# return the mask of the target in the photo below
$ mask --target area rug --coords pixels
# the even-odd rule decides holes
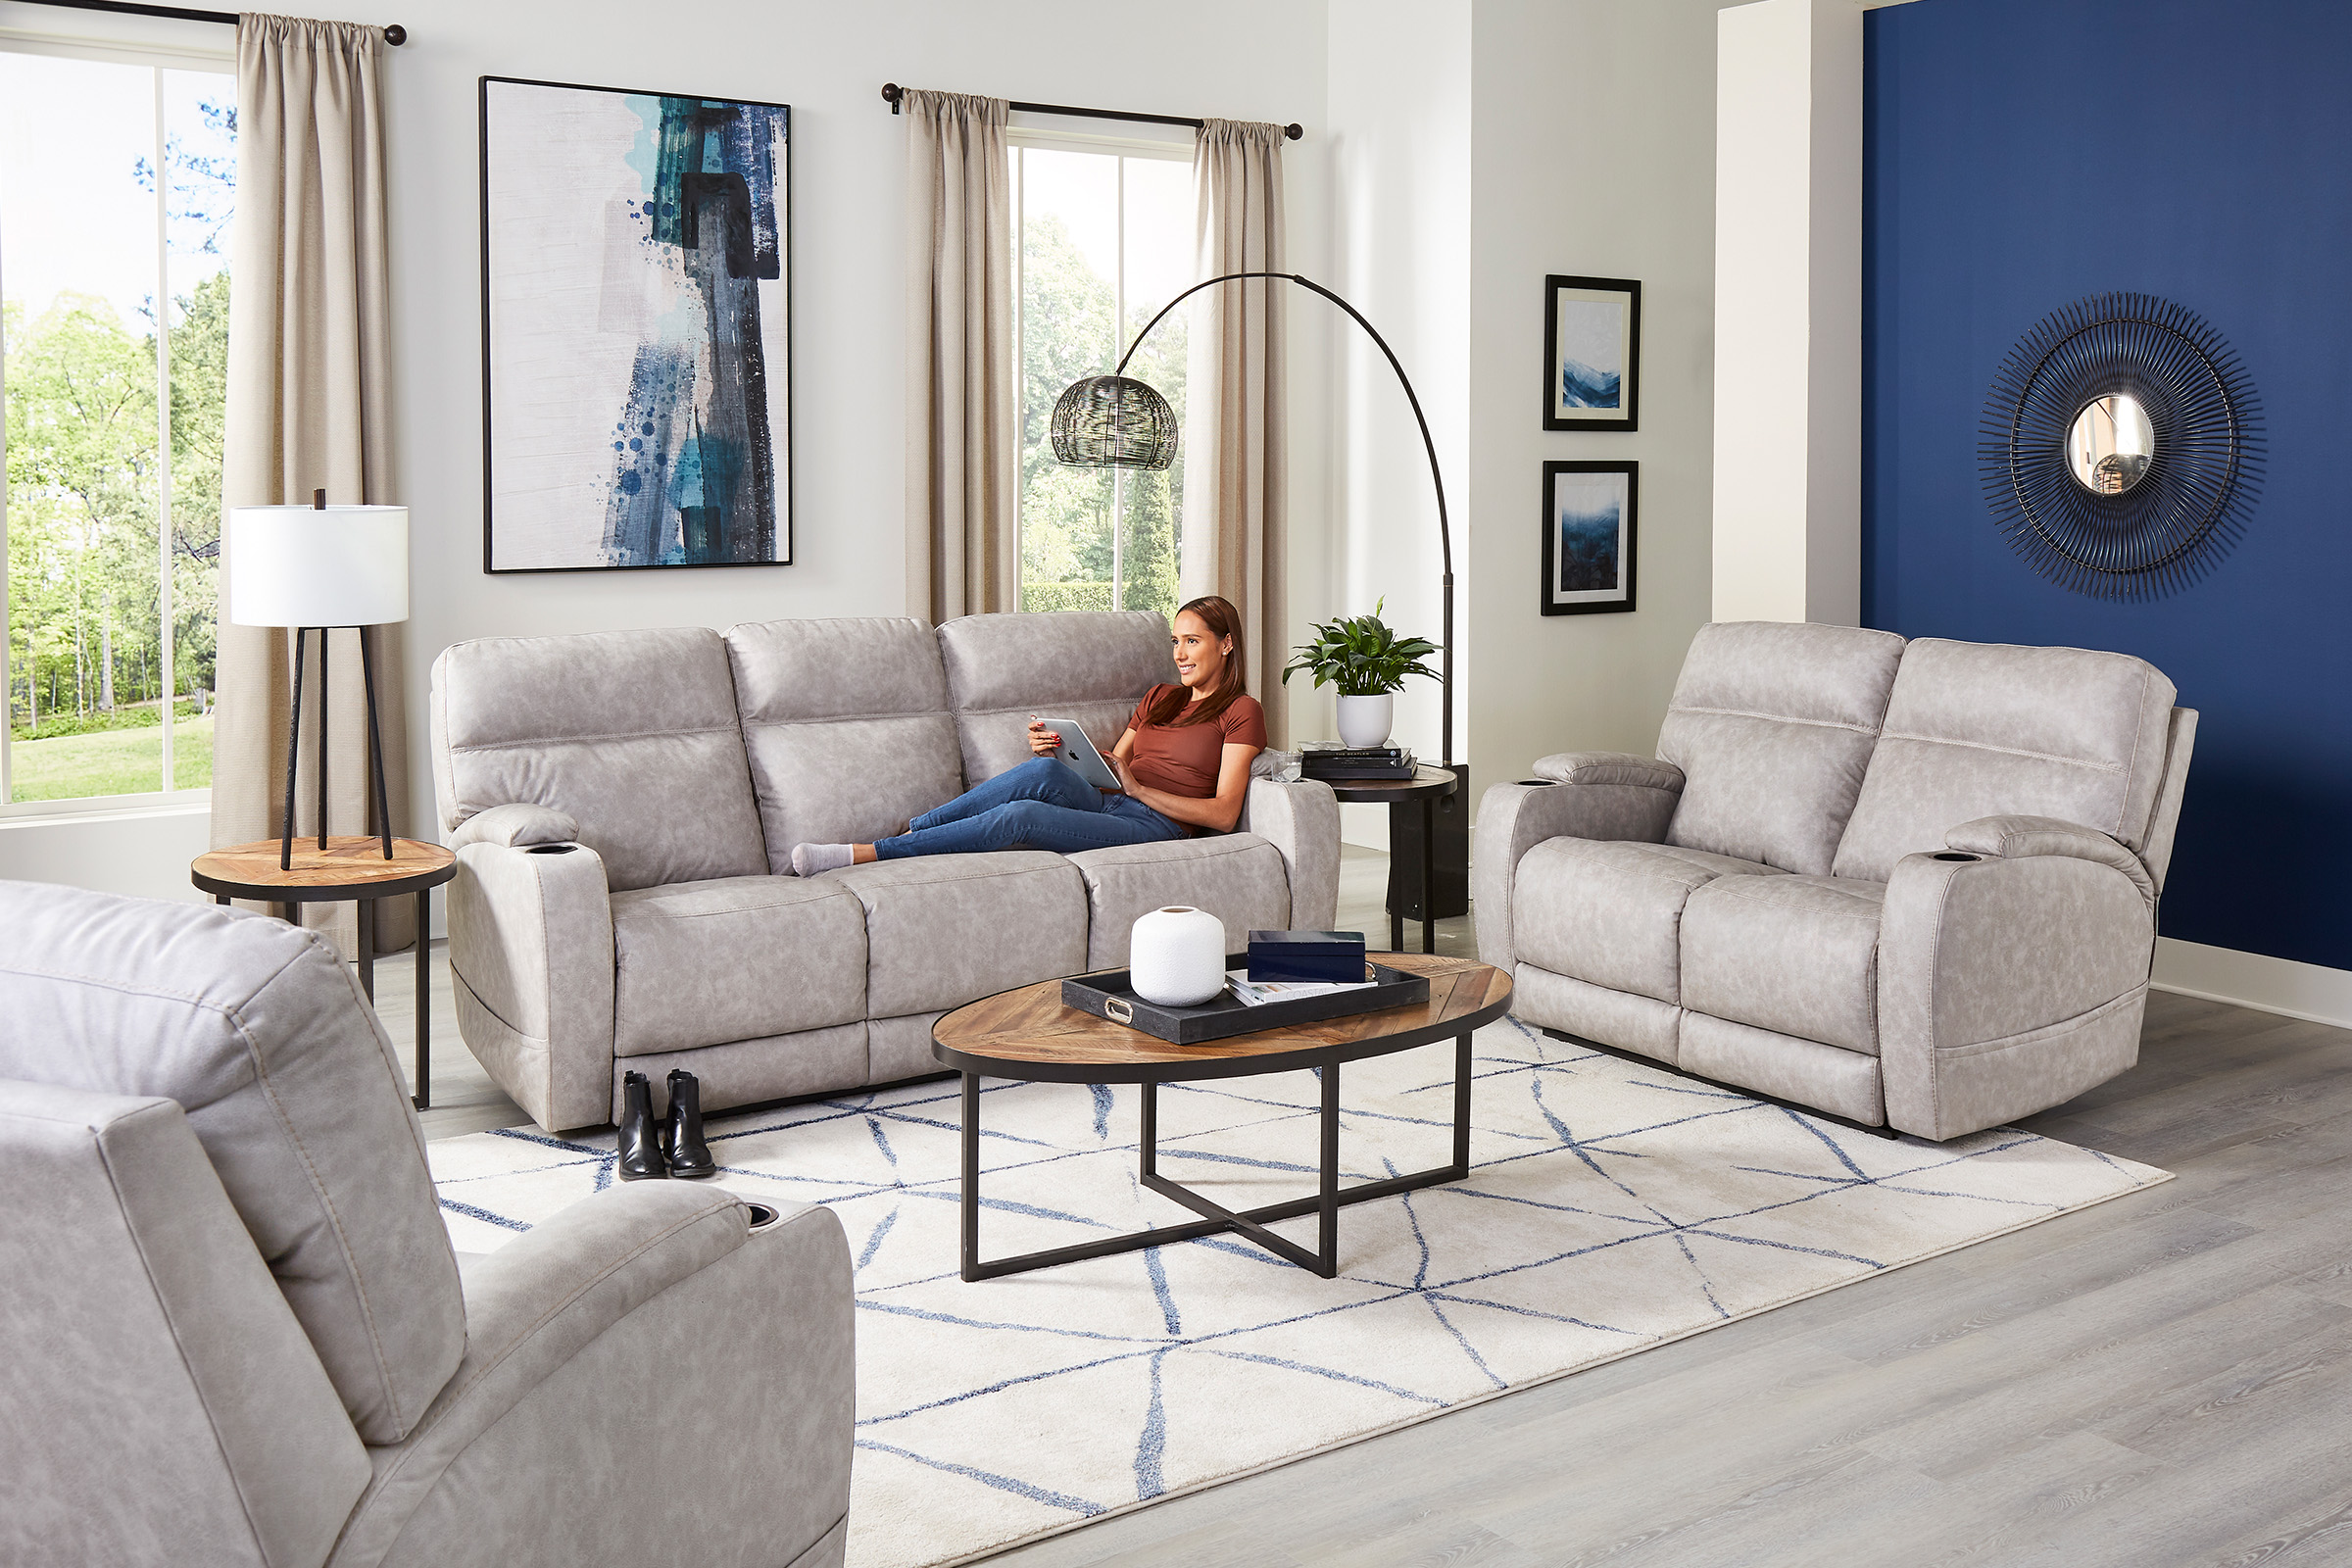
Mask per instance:
[[[848,1561],[856,1568],[914,1568],[956,1561],[1338,1446],[1695,1333],[2171,1179],[2166,1172],[2010,1129],[1939,1145],[1876,1137],[1549,1038],[1509,1019],[1478,1033],[1471,1178],[1342,1210],[1339,1279],[1325,1281],[1232,1237],[1214,1237],[971,1285],[957,1277],[958,1104],[950,1080],[711,1121],[723,1181],[747,1197],[827,1203],[846,1226],[858,1272],[858,1423]],[[1193,1217],[1135,1181],[1136,1089],[992,1082],[984,1095],[983,1255],[997,1257]],[[1319,1084],[1303,1073],[1167,1088],[1160,1095],[1161,1169],[1238,1209],[1312,1191]],[[459,1249],[481,1252],[612,1180],[611,1139],[565,1140],[519,1127],[432,1143],[429,1153]],[[1441,1045],[1343,1068],[1343,1161],[1350,1182],[1445,1163],[1450,1139],[1452,1050]],[[1311,1246],[1311,1217],[1277,1227]]]

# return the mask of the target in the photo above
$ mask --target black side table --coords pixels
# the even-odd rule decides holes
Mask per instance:
[[[1421,953],[1435,954],[1435,902],[1425,891],[1434,888],[1436,871],[1436,801],[1454,793],[1458,787],[1457,774],[1445,768],[1418,766],[1412,781],[1362,780],[1327,781],[1342,803],[1395,806],[1417,800],[1422,808],[1422,885],[1424,889]],[[1390,911],[1390,949],[1403,950],[1403,915],[1393,906]]]
[[[384,858],[382,839],[372,835],[295,839],[290,867],[280,869],[281,840],[273,839],[215,850],[197,858],[191,867],[192,883],[223,905],[240,898],[289,906],[313,902],[355,902],[359,916],[359,975],[365,994],[373,1001],[374,901],[414,893],[417,901],[413,1102],[418,1110],[429,1108],[429,929],[430,890],[456,877],[456,855],[441,845],[406,839],[392,839],[392,858]]]

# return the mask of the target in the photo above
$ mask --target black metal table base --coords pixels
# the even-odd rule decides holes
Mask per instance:
[[[1206,1217],[1200,1220],[987,1261],[979,1253],[980,1078],[975,1072],[961,1074],[961,1277],[974,1282],[1229,1232],[1242,1236],[1290,1262],[1329,1279],[1338,1273],[1338,1211],[1346,1206],[1463,1179],[1468,1175],[1472,1062],[1471,1035],[1456,1037],[1452,1158],[1449,1164],[1348,1187],[1340,1186],[1339,1064],[1321,1066],[1320,1152],[1317,1192],[1314,1196],[1235,1211],[1156,1172],[1157,1082],[1142,1083],[1139,1175],[1142,1185]],[[1312,1251],[1269,1230],[1269,1222],[1318,1214],[1317,1246]]]

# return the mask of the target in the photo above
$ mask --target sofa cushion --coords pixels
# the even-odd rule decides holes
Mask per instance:
[[[442,827],[450,831],[477,812],[509,803],[533,804],[565,813],[577,822],[579,840],[598,851],[612,888],[625,889],[750,874],[767,869],[724,644],[712,629],[693,627],[532,638],[492,638],[455,644],[434,661],[429,713]]]
[[[1836,859],[1836,875],[1885,881],[1904,855],[1941,850],[1948,830],[1977,818],[2010,814],[2057,817],[2107,833],[2137,853],[2147,846],[2153,806],[2165,771],[2174,684],[2150,664],[2127,655],[2071,649],[1974,644],[1929,639],[1909,644],[1893,688],[1881,740]]]
[[[789,877],[759,875],[617,892],[611,899],[614,954],[614,1054],[623,1056],[675,1051],[845,1024],[864,1016],[866,961],[864,909],[840,887]]]
[[[770,871],[788,875],[791,850],[800,843],[866,843],[902,832],[909,818],[954,798],[962,791],[961,762],[937,640],[927,623],[906,618],[780,620],[730,627],[725,639]]]
[[[968,788],[1029,760],[1026,726],[1031,715],[1075,719],[1106,754],[1116,744],[1136,704],[1153,684],[1175,679],[1167,622],[1154,612],[981,614],[950,621],[937,628]]]
[[[1863,780],[1904,647],[1901,637],[1882,631],[1805,623],[1742,622],[1702,626],[1690,646],[1661,730],[1657,756],[1681,768],[1688,779],[1665,840],[1799,873],[1828,874]]]
[[[1689,1009],[1875,1055],[1879,1047],[1876,1024],[1877,952],[1885,883],[1792,875],[1719,878],[1692,892],[1683,913],[1681,961],[1682,1004]]]
[[[1686,1009],[1681,1018],[1679,1066],[1683,1071],[1796,1103],[1815,1106],[1870,1127],[1886,1124],[1886,1112],[1880,1060],[1870,1055]]]
[[[808,886],[843,888],[863,903],[867,939],[867,1015],[880,1018],[951,1008],[1003,990],[1085,970],[1088,911],[1085,882],[1065,857],[1035,850],[878,860],[808,878]]]
[[[1680,925],[1691,893],[1722,876],[1779,876],[1768,866],[1682,847],[1555,838],[1535,846],[1522,859],[1513,886],[1513,923],[1518,956],[1543,968],[1599,986],[1681,1004]]]
[[[1253,834],[1237,833],[1212,837],[1102,848],[1068,856],[1086,881],[1090,905],[1088,969],[1123,968],[1129,961],[1131,930],[1138,916],[1167,905],[1195,906],[1218,916],[1225,928],[1227,954],[1246,951],[1250,930],[1290,928],[1290,896],[1284,861],[1271,843]]]

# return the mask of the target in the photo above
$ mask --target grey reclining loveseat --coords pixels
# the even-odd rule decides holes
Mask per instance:
[[[1159,904],[1186,903],[1217,913],[1236,942],[1250,928],[1328,927],[1337,910],[1338,805],[1327,784],[1253,779],[1240,832],[1070,855],[1019,852],[881,861],[802,880],[788,873],[796,843],[869,841],[1026,759],[1029,715],[1074,718],[1107,749],[1149,687],[1174,678],[1166,621],[1149,612],[976,615],[934,628],[914,619],[808,619],[740,625],[459,643],[435,661],[429,713],[440,822],[461,862],[449,896],[450,952],[460,1028],[474,1055],[535,1120],[551,1130],[617,1119],[622,1073],[644,1071],[661,1105],[669,1068],[694,1071],[706,1109],[889,1082],[937,1070],[928,1031],[941,1012],[1021,983],[1125,964],[1134,918]]]
[[[1516,1015],[1542,1026],[1660,1060],[1694,1074],[1937,1141],[2060,1103],[2134,1063],[2163,888],[2197,717],[2174,706],[2175,686],[2144,661],[2110,653],[1902,639],[1886,632],[1810,624],[1726,623],[1701,628],[1679,677],[1654,760],[1617,754],[1564,754],[1537,764],[1544,783],[1494,786],[1482,801],[1474,887],[1482,957],[1513,971]]]
[[[10,1345],[0,1388],[0,1562],[270,1568],[754,1563],[837,1568],[843,1559],[854,1422],[853,1292],[848,1245],[831,1211],[784,1203],[755,1231],[745,1202],[711,1184],[633,1183],[579,1200],[484,1257],[454,1255],[399,1063],[348,969],[322,940],[266,915],[0,882],[0,1314]]]

